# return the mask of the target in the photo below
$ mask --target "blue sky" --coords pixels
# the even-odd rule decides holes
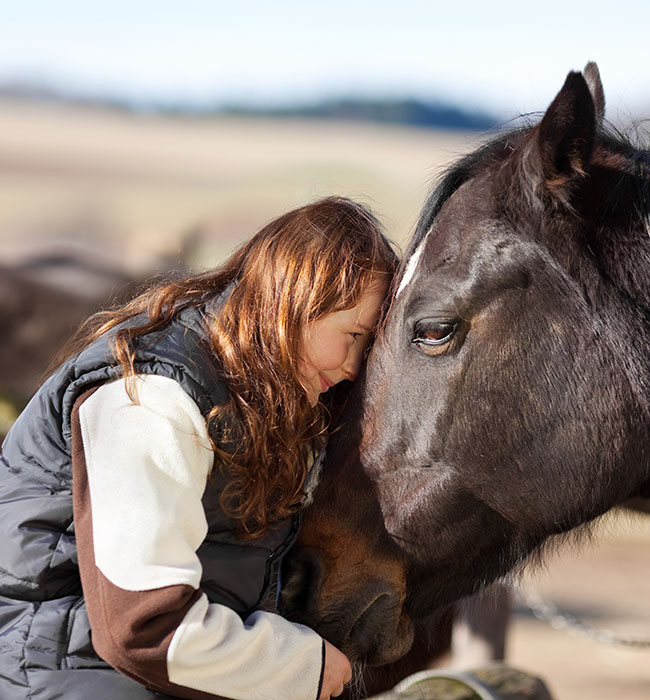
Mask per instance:
[[[232,0],[138,1],[20,0],[0,9],[0,79],[29,77],[76,89],[120,94],[131,98],[209,102],[274,103],[336,95],[357,95],[438,97],[490,109],[504,117],[544,108],[560,87],[568,70],[582,68],[588,59],[597,59],[605,85],[610,117],[644,111],[650,115],[650,52],[647,34],[650,23],[650,3],[644,0],[621,0],[598,12],[599,3],[564,0],[490,2],[474,0],[439,2],[415,0],[361,2],[330,0],[326,3],[291,0]]]

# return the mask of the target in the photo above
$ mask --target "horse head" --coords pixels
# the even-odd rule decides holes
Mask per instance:
[[[650,431],[650,326],[649,157],[603,127],[604,98],[597,67],[589,63],[583,74],[572,72],[538,124],[500,135],[453,166],[427,201],[405,259],[385,322],[371,352],[358,394],[343,429],[333,437],[314,505],[305,513],[303,535],[287,565],[284,605],[289,614],[315,627],[354,658],[380,664],[401,654],[410,641],[411,621],[472,593],[525,562],[551,538],[593,520],[615,504],[648,488]]]

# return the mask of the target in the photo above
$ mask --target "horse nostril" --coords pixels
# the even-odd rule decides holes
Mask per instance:
[[[323,576],[323,570],[321,558],[315,551],[304,549],[296,553],[287,555],[282,563],[280,592],[278,600],[278,606],[281,613],[288,618],[299,621],[308,622],[308,612],[313,606],[313,601],[317,599]]]
[[[343,645],[343,650],[354,658],[359,659],[370,665],[378,665],[390,662],[404,653],[410,645],[409,637],[410,633],[410,626],[406,633],[404,639],[400,639],[400,624],[402,616],[401,596],[390,591],[379,595],[369,604],[353,624]]]
[[[389,596],[388,594],[382,594],[375,599],[361,614],[354,623],[350,630],[348,638],[358,649],[359,643],[366,644],[375,636],[374,633],[381,628],[381,624],[385,617],[382,613],[386,609]]]

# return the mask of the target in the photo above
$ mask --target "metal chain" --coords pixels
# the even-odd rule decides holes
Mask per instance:
[[[595,628],[581,620],[573,614],[561,611],[556,605],[545,599],[536,591],[517,586],[514,590],[519,601],[529,608],[536,618],[549,624],[553,629],[565,631],[600,643],[628,648],[650,648],[650,639],[630,638],[621,636],[608,629]]]

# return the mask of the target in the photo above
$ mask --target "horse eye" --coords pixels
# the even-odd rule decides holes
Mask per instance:
[[[421,322],[416,323],[415,332],[411,342],[426,347],[440,347],[445,345],[450,342],[455,333],[458,324],[454,322],[440,322],[427,320],[429,321]]]

